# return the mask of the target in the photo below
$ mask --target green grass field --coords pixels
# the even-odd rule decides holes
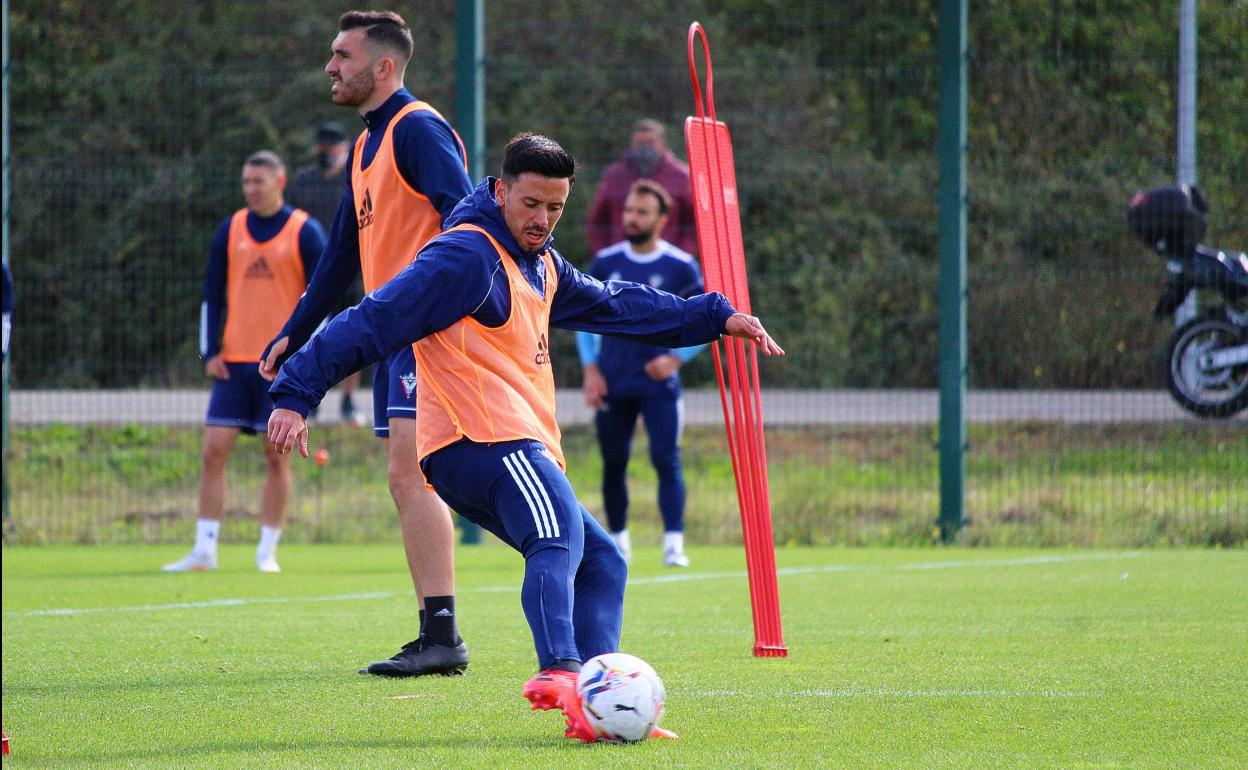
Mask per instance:
[[[412,633],[416,610],[397,545],[283,545],[281,575],[255,574],[250,546],[224,546],[219,572],[167,576],[156,571],[180,546],[6,548],[3,553],[3,724],[14,742],[5,767],[385,767],[576,768],[587,767],[1242,768],[1248,765],[1248,554],[1241,550],[1042,550],[781,548],[778,553],[788,659],[754,659],[742,552],[734,547],[693,547],[690,571],[663,571],[652,548],[638,551],[628,590],[623,648],[653,663],[670,692],[665,725],[681,734],[679,742],[584,746],[563,739],[557,715],[529,712],[518,692],[536,666],[517,596],[522,561],[503,545],[489,544],[458,552],[460,617],[474,657],[466,677],[394,681],[359,676],[357,666],[390,653]]]

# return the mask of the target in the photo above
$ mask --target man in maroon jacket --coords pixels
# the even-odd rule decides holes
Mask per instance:
[[[619,160],[607,167],[598,186],[587,221],[589,254],[593,254],[626,238],[622,228],[624,203],[632,184],[639,178],[649,178],[661,184],[672,196],[672,206],[661,238],[692,255],[697,253],[697,237],[688,165],[677,158],[667,145],[663,123],[650,119],[643,119],[634,123],[628,152]]]

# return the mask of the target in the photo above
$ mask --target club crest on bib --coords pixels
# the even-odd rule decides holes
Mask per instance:
[[[404,392],[405,397],[412,398],[417,386],[417,376],[413,373],[400,375],[400,382]]]

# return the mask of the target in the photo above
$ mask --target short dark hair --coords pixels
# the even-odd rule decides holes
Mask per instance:
[[[285,174],[286,170],[285,165],[277,154],[271,151],[263,150],[254,153],[247,158],[244,165],[247,166],[260,166],[268,168],[278,174]]]
[[[339,31],[343,32],[364,27],[366,39],[374,44],[389,48],[400,55],[399,70],[404,70],[413,53],[413,41],[411,33],[404,19],[398,14],[392,11],[348,11],[341,16],[339,22]]]
[[[547,137],[526,132],[518,134],[506,145],[500,175],[503,180],[509,183],[515,180],[521,173],[530,172],[552,178],[568,179],[571,185],[575,183],[575,159],[553,140]]]
[[[637,180],[630,186],[629,195],[638,194],[648,194],[654,196],[658,201],[660,215],[667,214],[671,207],[672,199],[670,194],[662,184],[650,179],[642,178]]]

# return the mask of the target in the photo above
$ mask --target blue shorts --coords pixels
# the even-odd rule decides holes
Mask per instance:
[[[410,346],[406,346],[374,365],[373,386],[374,428],[376,437],[389,437],[389,419],[393,417],[416,419],[416,382],[414,352]]]
[[[267,432],[267,424],[274,405],[268,391],[271,384],[260,375],[257,362],[226,363],[229,374],[229,380],[213,380],[211,394],[205,424],[211,426],[238,428],[248,434]]]

